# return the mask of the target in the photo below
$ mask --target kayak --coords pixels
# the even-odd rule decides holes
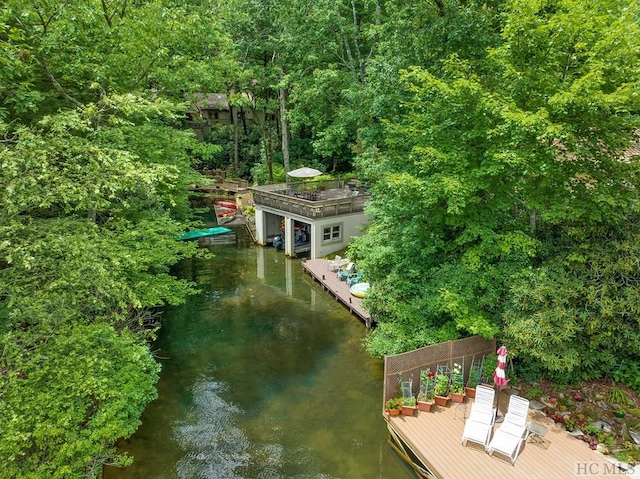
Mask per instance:
[[[237,210],[230,208],[219,207],[215,210],[217,210],[217,217],[221,217],[229,215],[235,215],[237,211]]]
[[[230,222],[234,220],[236,216],[235,214],[227,214],[229,215],[219,216],[217,220],[218,222],[218,224],[222,225]]]
[[[351,294],[356,297],[363,298],[365,297],[367,292],[371,285],[367,282],[363,282],[361,283],[357,283],[353,285],[349,288]]]
[[[221,201],[216,201],[216,204],[223,207],[228,208],[237,209],[237,204],[233,202],[223,201],[219,200]]]
[[[181,240],[191,239],[196,238],[215,235],[229,233],[233,231],[229,228],[223,227],[214,227],[210,228],[201,230],[196,230],[184,233],[178,238]]]

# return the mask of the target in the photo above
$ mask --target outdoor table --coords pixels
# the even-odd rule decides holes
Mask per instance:
[[[461,409],[462,413],[462,421],[466,423],[467,404],[463,402],[464,403],[458,403],[455,407],[454,416],[454,420],[457,420],[458,410]]]
[[[527,425],[527,437],[531,436],[532,442],[535,442],[539,448],[542,442],[541,438],[545,436],[548,430],[548,428],[540,424],[533,422],[529,422]]]

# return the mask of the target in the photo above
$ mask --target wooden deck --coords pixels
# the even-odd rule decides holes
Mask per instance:
[[[362,299],[355,297],[350,293],[346,282],[338,280],[336,272],[329,269],[329,261],[322,259],[311,259],[302,261],[303,270],[310,274],[313,278],[320,282],[325,290],[333,294],[335,298],[344,304],[352,313],[360,318],[365,324],[370,329],[372,325],[371,315],[361,306]]]
[[[464,447],[460,442],[464,426],[463,413],[468,417],[473,402],[467,398],[466,409],[454,404],[447,408],[437,407],[435,412],[416,412],[414,417],[402,416],[391,417],[383,412],[392,439],[396,436],[431,474],[423,472],[417,477],[434,477],[440,479],[487,478],[514,479],[561,479],[631,477],[589,448],[587,444],[571,436],[538,411],[530,409],[530,420],[548,427],[548,431],[539,447],[529,438],[522,448],[514,466],[510,461],[497,453],[490,457],[480,445],[469,442]],[[500,400],[500,407],[508,405],[508,393],[503,391]]]

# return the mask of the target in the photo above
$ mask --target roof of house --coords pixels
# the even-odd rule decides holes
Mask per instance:
[[[229,110],[229,105],[227,95],[222,93],[209,93],[205,94],[195,94],[194,96],[196,100],[195,107],[198,110],[223,110],[221,111]]]

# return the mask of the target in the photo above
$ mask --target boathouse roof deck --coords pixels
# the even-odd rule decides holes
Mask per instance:
[[[439,407],[433,412],[416,412],[414,416],[390,416],[384,413],[390,435],[390,444],[407,460],[412,459],[414,469],[419,477],[443,479],[460,479],[465,477],[512,479],[560,479],[630,477],[598,453],[590,449],[586,443],[572,436],[540,412],[529,408],[529,420],[547,427],[548,431],[538,444],[532,436],[525,442],[514,465],[497,453],[490,457],[481,445],[469,442],[464,446],[459,442],[463,432],[465,418],[469,416],[473,402],[467,398],[467,403],[462,406],[454,404],[447,408]],[[509,389],[500,393],[500,411],[503,415],[508,402]],[[500,427],[500,423],[494,425],[494,431]]]
[[[362,212],[365,205],[371,197],[365,186],[357,186],[356,182],[345,182],[341,179],[331,179],[333,180],[305,181],[250,187],[255,204],[302,216],[313,219]]]

